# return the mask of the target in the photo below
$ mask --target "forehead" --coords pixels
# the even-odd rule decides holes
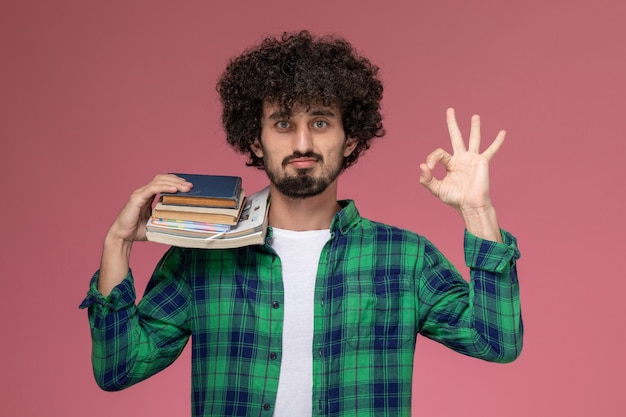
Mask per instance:
[[[309,104],[296,103],[290,108],[286,108],[282,107],[276,102],[265,101],[263,107],[263,118],[268,119],[290,117],[300,114],[314,115],[323,115],[329,117],[333,117],[340,118],[341,115],[339,107],[335,104],[331,105],[327,105],[317,102]]]

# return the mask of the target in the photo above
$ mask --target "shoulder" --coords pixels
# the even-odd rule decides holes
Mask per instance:
[[[423,236],[413,231],[385,223],[364,218],[361,218],[359,222],[354,227],[350,229],[348,235],[357,240],[361,240],[362,243],[368,243],[386,252],[400,252],[406,255],[410,254],[419,255],[423,254],[425,247],[430,245],[427,239]]]
[[[424,239],[422,236],[412,231],[388,224],[366,218],[361,216],[353,200],[344,200],[340,202],[342,209],[333,225],[331,225],[331,230],[335,224],[339,230],[348,234],[361,234],[377,236],[386,236],[393,240],[398,240],[418,242]]]

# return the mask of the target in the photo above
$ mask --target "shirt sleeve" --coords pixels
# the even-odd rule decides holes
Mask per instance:
[[[183,257],[180,249],[170,249],[158,264],[142,299],[137,306],[135,302],[136,298],[132,275],[130,271],[123,281],[105,298],[97,289],[98,271],[92,277],[89,292],[79,308],[87,308],[92,340],[92,362],[94,374],[98,384],[102,389],[113,391],[125,388],[145,379],[170,365],[181,353],[187,342],[190,334],[188,322],[190,301],[190,293],[187,281],[180,273]]]
[[[454,267],[431,243],[427,242],[424,251],[425,263],[418,287],[420,333],[443,344],[460,353],[490,361],[503,363],[510,362],[517,358],[521,352],[523,333],[516,262],[520,255],[515,238],[508,232],[502,231],[503,242],[499,243],[479,238],[465,231],[465,261],[470,270],[470,283],[466,282]]]

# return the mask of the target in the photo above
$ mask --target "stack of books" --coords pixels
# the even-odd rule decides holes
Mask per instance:
[[[162,193],[152,211],[152,215],[146,226],[146,236],[149,241],[184,247],[201,248],[230,248],[264,243],[267,227],[269,204],[269,187],[246,197],[240,177],[175,173],[193,184],[193,188],[188,192]]]

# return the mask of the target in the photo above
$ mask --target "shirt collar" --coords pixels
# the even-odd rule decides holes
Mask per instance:
[[[342,208],[334,216],[330,228],[331,232],[338,232],[345,235],[353,226],[357,225],[361,218],[357,208],[353,200],[340,200],[338,202]]]
[[[353,200],[339,200],[338,202],[341,208],[333,217],[330,227],[331,233],[336,233],[345,234],[361,220],[361,217]],[[273,239],[273,231],[271,226],[269,226],[266,238],[266,241]]]

